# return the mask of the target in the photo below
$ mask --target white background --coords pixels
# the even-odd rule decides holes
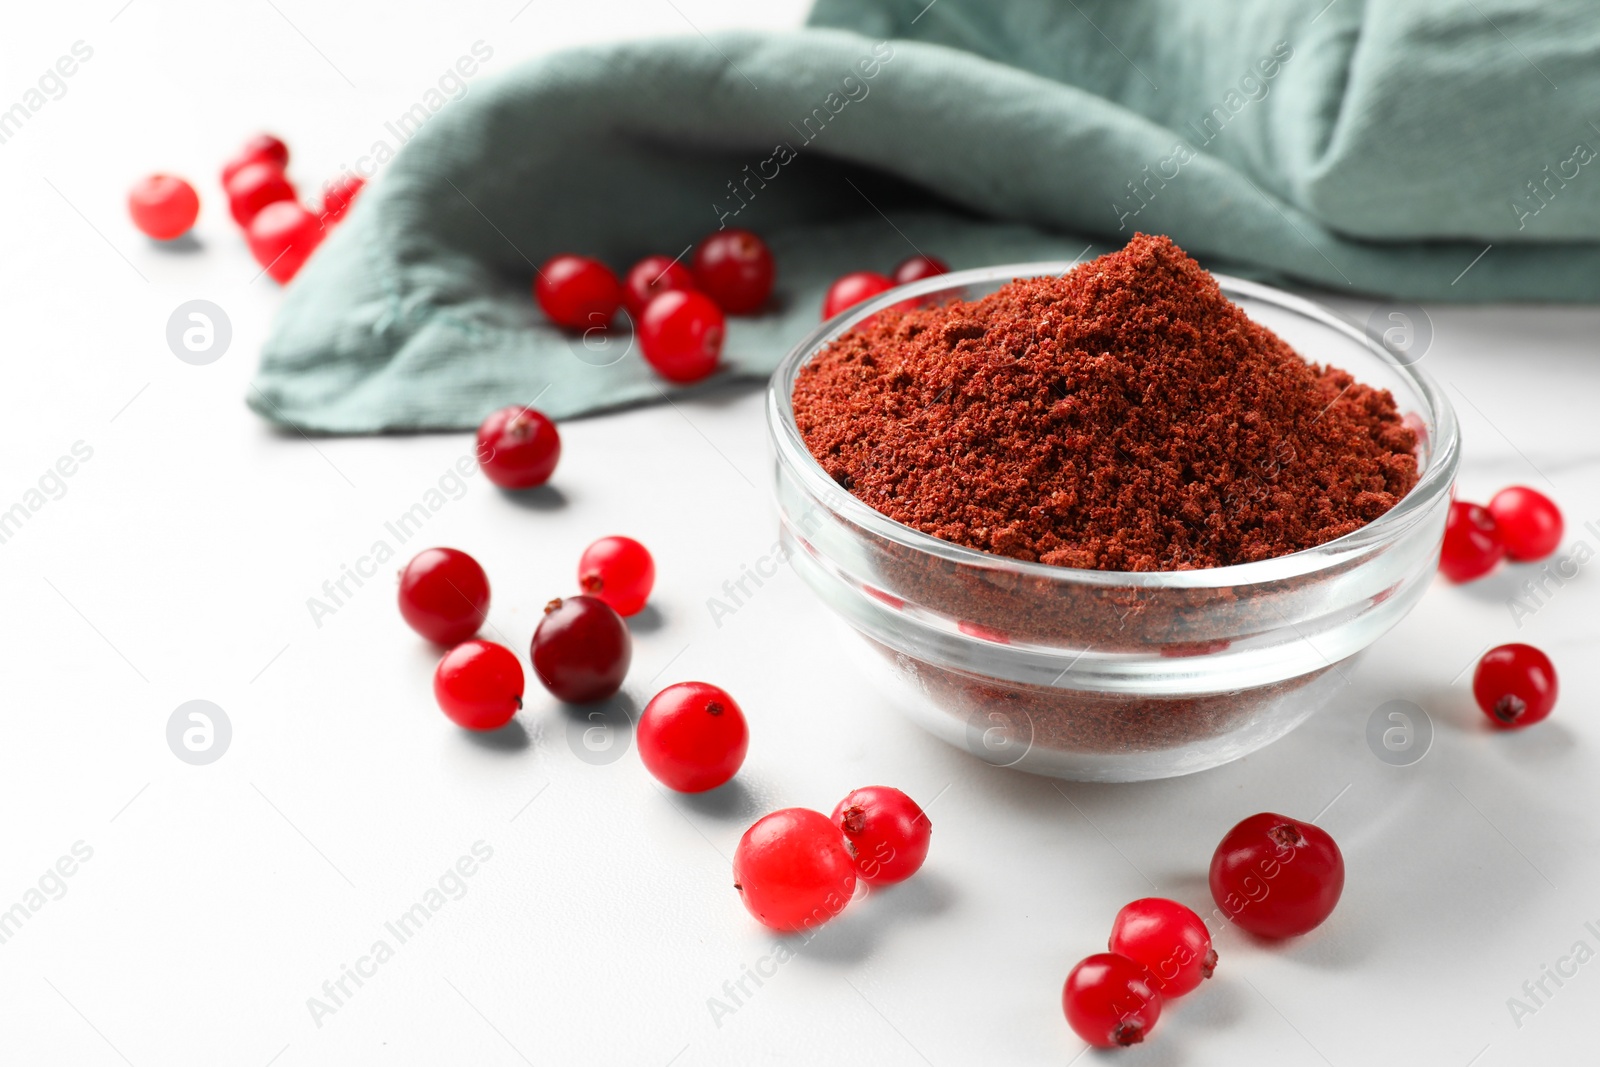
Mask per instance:
[[[448,724],[430,699],[431,651],[399,622],[387,569],[317,628],[305,606],[471,448],[469,435],[311,441],[271,430],[242,406],[256,351],[280,294],[252,263],[222,205],[214,172],[243,136],[266,127],[292,142],[294,176],[308,190],[352,160],[479,38],[495,49],[480,79],[545,50],[614,37],[798,24],[804,3],[734,4],[707,0],[427,4],[105,1],[10,6],[0,36],[0,106],[9,106],[78,39],[95,54],[0,152],[0,301],[4,314],[0,509],[11,506],[78,440],[94,454],[0,552],[5,736],[0,752],[0,908],[9,907],[79,840],[94,854],[0,951],[0,1061],[9,1064],[423,1064],[1066,1063],[1084,1048],[1060,1018],[1059,984],[1076,959],[1100,948],[1117,907],[1155,888],[1209,914],[1205,865],[1224,830],[1259,809],[1321,819],[1348,859],[1346,898],[1325,928],[1289,946],[1263,947],[1220,929],[1218,977],[1169,1010],[1147,1046],[1118,1056],[1120,1064],[1491,1064],[1592,1062],[1600,962],[1589,962],[1518,1028],[1506,1002],[1581,939],[1600,951],[1600,804],[1596,565],[1589,565],[1518,630],[1506,604],[1527,571],[1511,570],[1466,589],[1438,584],[1410,618],[1358,661],[1336,703],[1282,742],[1231,766],[1185,779],[1122,788],[1067,785],[985,767],[888,714],[845,658],[825,612],[787,569],[718,627],[706,601],[774,546],[760,401],[755,391],[569,424],[554,489],[533,506],[510,501],[476,476],[404,552],[439,542],[473,551],[495,584],[490,627],[521,654],[545,600],[572,591],[576,555],[595,536],[626,531],[657,552],[656,609],[639,629],[628,691],[641,702],[667,681],[704,677],[733,691],[753,722],[752,750],[736,787],[700,802],[663,794],[628,749],[610,763],[583,747],[577,723],[535,687],[522,716],[526,746],[485,746]],[[1480,499],[1511,481],[1543,487],[1567,508],[1570,550],[1600,512],[1595,309],[1439,307],[1426,366],[1449,385],[1465,429],[1462,495]],[[936,834],[927,867],[913,882],[857,903],[719,1020],[708,1004],[777,945],[738,905],[727,860],[746,825],[777,805],[830,806],[852,786],[893,783],[928,803]],[[1557,660],[1564,692],[1553,719],[1522,734],[1492,735],[1470,700],[1468,667],[1490,642],[1536,641]],[[480,840],[494,850],[466,890],[318,1027],[306,1003]],[[160,167],[191,176],[205,199],[196,252],[159,250],[130,228],[121,198],[133,177]],[[1428,757],[1408,769],[1384,765],[1363,740],[1368,715],[1390,698],[1425,706],[1437,735]],[[216,301],[233,320],[232,349],[206,368],[179,363],[163,340],[168,314],[194,297]],[[193,768],[168,751],[164,726],[176,705],[200,697],[226,709],[235,738],[219,763]],[[1362,319],[1370,301],[1336,301]]]

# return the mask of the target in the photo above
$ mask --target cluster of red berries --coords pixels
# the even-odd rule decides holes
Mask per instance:
[[[1497,492],[1486,507],[1466,501],[1452,500],[1441,553],[1440,570],[1451,580],[1459,583],[1474,580],[1488,574],[1504,558],[1519,562],[1535,562],[1552,554],[1560,544],[1564,528],[1563,516],[1555,503],[1538,491],[1524,486],[1512,486]]]
[[[326,184],[320,210],[314,212],[299,202],[296,189],[286,174],[290,151],[282,140],[267,133],[252,137],[223,168],[220,178],[233,218],[243,230],[253,256],[276,282],[288,283],[319,244],[333,224],[341,220],[365,183],[361,177],[346,173]],[[181,177],[159,173],[140,179],[129,193],[128,208],[135,225],[150,237],[160,240],[173,240],[188,232],[198,216],[200,202],[194,187]]]
[[[689,267],[665,255],[649,255],[634,265],[623,280],[598,259],[570,254],[555,255],[542,266],[534,283],[534,296],[547,317],[558,326],[575,331],[608,330],[619,309],[625,309],[635,324],[642,354],[653,370],[671,382],[686,384],[702,380],[717,370],[725,334],[725,316],[756,313],[768,300],[774,284],[775,264],[769,248],[758,236],[744,229],[723,229],[708,236],[696,246]]]
[[[947,273],[949,269],[944,262],[934,257],[918,254],[901,261],[889,276],[872,271],[859,271],[845,274],[833,282],[825,297],[822,310],[822,319],[827,320],[855,305],[900,285]]]
[[[1081,960],[1068,975],[1062,993],[1063,1011],[1072,1029],[1091,1046],[1107,1048],[1140,1043],[1159,1019],[1164,1003],[1192,991],[1213,974],[1218,961],[1209,930],[1199,915],[1185,905],[1165,898],[1143,898],[1121,908],[1113,923],[1107,950]],[[1257,814],[1239,823],[1226,834],[1212,856],[1208,882],[1220,915],[1260,939],[1284,939],[1309,932],[1329,917],[1343,892],[1344,872],[1343,858],[1332,837],[1316,826],[1271,813]]]
[[[852,791],[834,808],[831,818],[807,808],[784,808],[760,818],[741,837],[732,860],[735,885],[747,910],[763,925],[785,934],[814,928],[839,914],[854,897],[859,880],[877,889],[900,882],[914,874],[924,863],[931,839],[931,823],[922,808],[904,792],[887,786],[869,786]]]

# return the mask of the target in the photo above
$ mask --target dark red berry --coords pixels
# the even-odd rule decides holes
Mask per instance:
[[[894,284],[901,285],[947,273],[950,269],[943,261],[933,257],[918,254],[910,257],[898,264],[891,275]]]
[[[320,218],[326,226],[341,221],[352,205],[354,200],[364,187],[366,181],[361,177],[351,173],[344,173],[329,181],[324,187]]]
[[[702,682],[683,682],[668,687],[653,697],[640,716],[637,731],[638,748],[645,766],[656,779],[669,788],[684,793],[701,793],[718,787],[732,779],[741,766],[748,748],[748,728],[741,708],[724,689]]]
[[[492,483],[504,488],[518,490],[542,486],[551,476],[560,458],[561,440],[556,425],[538,410],[520,405],[513,405],[493,412],[483,420],[477,432],[476,450],[480,466]]]
[[[637,323],[652,299],[665,292],[695,289],[695,280],[692,271],[685,265],[664,255],[651,255],[642,259],[629,270],[623,282],[623,301],[628,313]]]
[[[631,639],[627,626],[612,608],[597,598],[582,595],[550,601],[532,639],[530,655],[536,675],[548,691],[567,703],[587,703],[609,699],[620,690],[631,661]]]
[[[1488,510],[1479,505],[1462,501],[1451,501],[1441,553],[1440,570],[1447,578],[1459,584],[1488,574],[1506,553],[1494,519]]]
[[[1496,647],[1485,653],[1476,667],[1473,680],[1473,691],[1477,704],[1495,725],[1502,728],[1522,728],[1541,721],[1549,716],[1558,697],[1559,687],[1553,663],[1541,650],[1526,644],[1514,643]]]
[[[596,541],[585,550],[580,558],[578,572],[579,583],[584,593],[603,600],[624,617],[633,616],[643,609],[651,592],[655,578],[655,565],[649,551],[635,539],[621,536],[610,536]]]
[[[1105,1048],[1124,1047],[1142,1042],[1161,1016],[1162,998],[1143,966],[1127,957],[1112,953],[1099,953],[1085,958],[1073,968],[1065,982],[1062,995],[1063,1009],[1068,1022],[1079,1037],[1094,1047]]]
[[[420,635],[441,645],[454,645],[473,636],[486,619],[490,598],[489,584],[483,568],[470,555],[452,548],[431,548],[420,553],[409,562],[400,574],[399,605],[403,618]]]
[[[251,164],[264,162],[283,170],[287,168],[289,157],[289,150],[282,140],[270,134],[263,133],[253,137],[244,144],[241,149],[223,168],[221,179],[224,186],[238,171]]]
[[[905,793],[892,787],[870,786],[851,791],[834,809],[832,819],[850,846],[860,877],[871,885],[882,886],[903,881],[920,869],[927,855],[931,838],[931,823],[921,808]]]
[[[869,271],[861,271],[844,275],[835,281],[826,294],[822,312],[823,320],[830,319],[851,307],[894,287],[895,283],[884,275]]]
[[[725,329],[723,313],[711,299],[696,291],[676,290],[658,295],[647,307],[638,325],[638,336],[643,356],[656,372],[669,381],[685,384],[701,380],[714,372],[719,362]]]
[[[272,162],[254,162],[246,165],[231,176],[224,186],[232,216],[241,227],[247,226],[256,215],[269,204],[281,201],[292,201],[296,199],[296,191],[280,167]]]
[[[514,654],[503,646],[483,640],[469,640],[454,647],[441,659],[435,671],[434,688],[436,699],[444,713],[458,725],[471,730],[494,730],[506,725],[520,708],[524,685],[523,671]]]
[[[607,327],[622,302],[622,287],[614,273],[604,264],[594,258],[565,254],[553,257],[542,266],[534,283],[535,296],[544,313],[558,326],[579,331]]]
[[[1143,898],[1124,906],[1114,920],[1108,946],[1111,951],[1135,960],[1146,968],[1155,987],[1167,998],[1180,996],[1194,989],[1213,974],[1217,959],[1207,927],[1198,914],[1181,903],[1163,898]]]
[[[157,173],[140,179],[129,192],[128,205],[133,222],[140,231],[157,240],[171,240],[183,235],[193,226],[199,211],[199,198],[193,187],[185,180],[176,176]]]
[[[267,204],[251,218],[246,228],[246,238],[253,257],[276,282],[287,285],[322,241],[326,232],[317,217],[294,200],[283,200]]]
[[[738,315],[755,311],[765,304],[773,288],[775,273],[774,259],[766,244],[755,234],[743,229],[724,229],[705,238],[695,250],[691,267],[697,288],[708,296],[727,314]]]
[[[1245,818],[1227,833],[1215,851],[1210,868],[1209,881],[1213,897],[1225,915],[1241,928],[1260,937],[1276,939],[1305,934],[1328,918],[1340,898],[1344,882],[1344,864],[1340,851],[1330,835],[1316,826],[1269,812]]]
[[[737,845],[733,863],[734,883],[747,910],[761,923],[779,932],[793,932],[821,925],[842,911],[854,894],[858,872],[835,825],[819,812],[801,808],[780,809],[760,819],[745,832]]]
[[[1501,490],[1489,501],[1488,508],[1508,557],[1516,561],[1534,561],[1547,557],[1559,547],[1564,529],[1563,517],[1557,505],[1542,493],[1524,486],[1513,486]]]

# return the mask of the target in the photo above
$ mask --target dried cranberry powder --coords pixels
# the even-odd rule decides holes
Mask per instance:
[[[1078,267],[1065,276],[1018,280],[980,300],[905,311],[892,309],[828,346],[798,373],[793,400],[798,429],[814,457],[839,484],[886,516],[943,540],[1014,558],[1076,568],[1141,571],[1218,567],[1267,559],[1319,545],[1357,529],[1391,509],[1417,482],[1416,441],[1388,392],[1363,385],[1339,369],[1313,365],[1226,298],[1213,277],[1166,237],[1139,234],[1123,249]]]

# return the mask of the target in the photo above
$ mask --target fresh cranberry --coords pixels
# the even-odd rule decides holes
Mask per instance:
[[[1451,501],[1441,553],[1440,570],[1451,580],[1458,583],[1472,580],[1487,574],[1506,553],[1492,514],[1480,505],[1462,501]]]
[[[623,283],[623,303],[631,317],[637,322],[653,298],[665,292],[695,289],[695,280],[692,271],[680,262],[663,255],[652,255],[638,261],[628,272]]]
[[[1226,834],[1213,855],[1209,876],[1210,889],[1218,906],[1236,925],[1259,937],[1277,939],[1303,934],[1318,926],[1331,914],[1340,897],[1344,882],[1344,863],[1337,845],[1326,832],[1311,824],[1268,812],[1245,818]]]
[[[892,280],[896,286],[948,273],[949,267],[941,259],[919,254],[910,257],[898,264],[892,273]]]
[[[1092,1046],[1102,1048],[1123,1047],[1140,1043],[1159,1019],[1163,996],[1154,986],[1144,966],[1128,957],[1112,953],[1099,953],[1088,957],[1077,964],[1069,974],[1063,987],[1062,1002],[1066,1019],[1078,1036]]]
[[[532,639],[530,658],[539,681],[557,698],[568,703],[587,703],[608,699],[619,691],[631,661],[631,637],[624,621],[609,605],[596,598],[582,595],[550,601]]]
[[[773,288],[775,273],[774,259],[766,244],[755,234],[743,229],[724,229],[705,238],[696,249],[692,261],[692,270],[697,288],[706,294],[727,314],[738,315],[753,312],[765,304]]]
[[[435,671],[434,688],[436,699],[444,713],[458,725],[470,730],[495,730],[507,724],[521,707],[525,676],[513,652],[501,645],[481,640],[469,640],[454,647],[441,659]]]
[[[482,625],[487,615],[490,597],[489,584],[484,570],[470,555],[452,548],[430,548],[416,555],[400,573],[399,606],[404,620],[420,635],[438,644],[454,645],[473,636]]]
[[[1135,960],[1146,968],[1155,987],[1166,997],[1177,997],[1191,991],[1213,974],[1217,959],[1207,927],[1198,914],[1181,903],[1163,898],[1143,898],[1124,906],[1114,920],[1108,946],[1111,951]]]
[[[1518,561],[1532,561],[1541,559],[1553,553],[1560,544],[1564,528],[1563,516],[1556,504],[1543,494],[1526,486],[1513,486],[1500,490],[1487,505],[1508,558]]]
[[[698,793],[717,788],[731,779],[740,769],[748,748],[748,727],[740,707],[724,689],[702,682],[685,682],[669,686],[652,698],[642,713],[637,726],[638,749],[645,766],[656,779],[669,788],[682,793]]]
[[[1473,680],[1474,698],[1484,713],[1500,728],[1522,728],[1541,721],[1551,713],[1558,695],[1558,680],[1551,660],[1541,650],[1526,644],[1514,643],[1499,646],[1485,653],[1476,667]]]
[[[735,885],[747,910],[761,923],[779,932],[791,932],[820,925],[840,913],[853,896],[857,879],[856,867],[833,823],[819,812],[801,808],[780,809],[760,819],[745,832],[737,845],[733,863]]]
[[[283,170],[287,168],[289,157],[289,150],[282,140],[270,134],[263,133],[253,137],[244,144],[238,154],[225,165],[222,172],[222,182],[224,186],[240,170],[252,164],[264,162]]]
[[[316,216],[292,199],[269,203],[255,214],[246,227],[246,239],[254,258],[275,281],[285,285],[293,278],[321,242],[326,233]]]
[[[199,213],[199,198],[194,188],[185,180],[176,176],[157,173],[140,179],[130,190],[128,200],[129,212],[136,227],[148,236],[158,240],[171,240],[183,235],[192,227]]]
[[[716,371],[724,338],[725,322],[722,311],[710,298],[697,291],[675,290],[658,295],[647,307],[639,324],[638,335],[644,359],[664,378],[675,383],[686,384],[701,380]]]
[[[847,841],[861,878],[871,885],[882,886],[904,881],[921,868],[928,852],[931,836],[931,824],[923,810],[905,793],[892,787],[870,786],[851,791],[833,810],[832,820]]]
[[[364,189],[365,181],[361,176],[350,173],[343,173],[324,185],[321,216],[324,225],[331,225],[341,220],[348,211],[356,197]]]
[[[610,536],[598,540],[585,549],[579,561],[578,576],[580,586],[585,593],[603,600],[623,617],[636,615],[646,604],[655,580],[655,565],[649,552],[639,541],[623,536]]]
[[[229,199],[230,213],[241,227],[247,226],[256,215],[269,204],[281,201],[292,201],[296,199],[296,191],[280,167],[270,162],[255,162],[242,167],[225,183],[225,191]]]
[[[561,439],[556,426],[548,417],[531,407],[513,405],[493,412],[483,420],[477,431],[476,450],[480,466],[491,482],[500,487],[517,490],[543,485],[551,476],[561,455]]]
[[[608,327],[622,301],[622,287],[614,273],[604,264],[593,258],[564,254],[549,259],[540,270],[534,284],[535,298],[547,316],[559,326],[573,330]]]
[[[847,274],[837,279],[827,291],[821,316],[825,320],[830,319],[849,308],[894,287],[895,283],[884,275],[869,271],[863,271]]]

